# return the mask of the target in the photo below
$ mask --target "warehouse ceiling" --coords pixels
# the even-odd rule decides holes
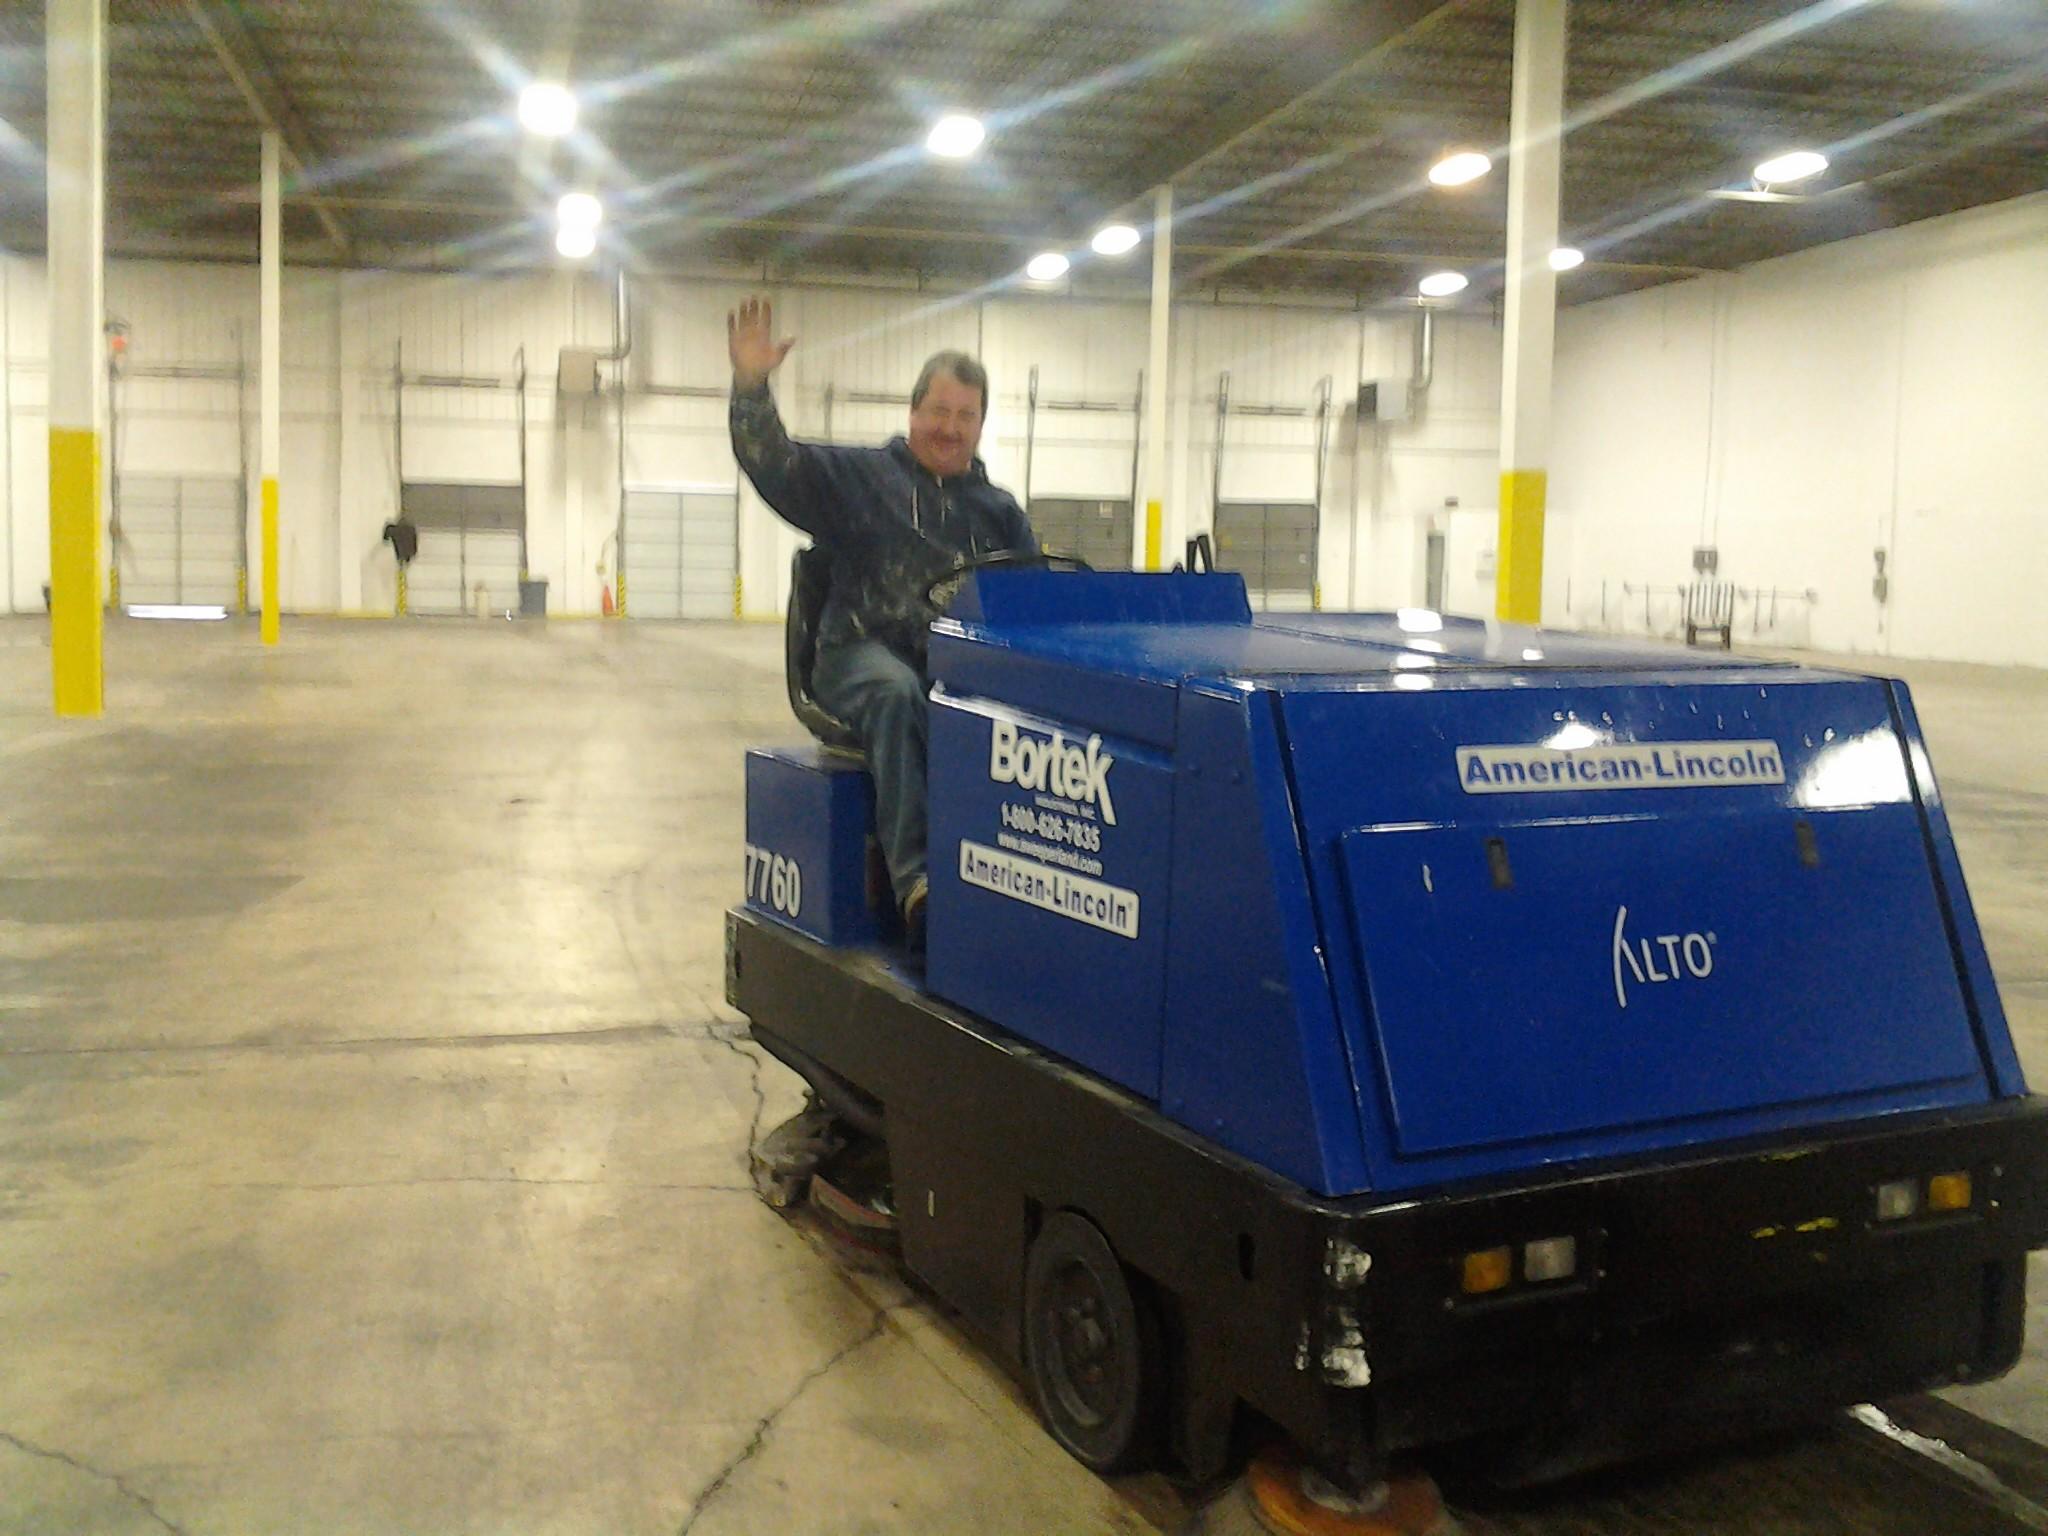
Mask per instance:
[[[1146,248],[1116,264],[1085,255],[1091,229],[1119,213],[1142,225],[1155,183],[1177,187],[1177,278],[1193,290],[1314,291],[1374,302],[1412,293],[1422,273],[1457,267],[1481,297],[1497,283],[1503,248],[1513,0],[397,0],[110,0],[108,239],[112,254],[254,257],[259,126],[276,125],[287,147],[287,252],[291,261],[474,267],[553,265],[554,201],[583,187],[604,198],[603,248],[651,271],[741,264],[769,275],[912,274],[947,283],[1003,282],[1047,245],[1077,250],[1080,280],[1145,277]],[[2048,187],[2048,0],[1572,1],[1562,235],[1590,258],[1559,285],[1566,302],[1715,270]],[[43,6],[0,8],[0,238],[19,249],[42,246]],[[535,76],[568,81],[583,105],[576,132],[552,142],[522,132],[512,101]],[[1822,150],[1833,164],[1792,201],[1744,200],[1757,161],[1798,146]],[[981,114],[990,137],[972,160],[936,160],[922,146],[930,122],[952,108]],[[1492,151],[1494,172],[1463,189],[1430,187],[1427,166],[1457,145]]]

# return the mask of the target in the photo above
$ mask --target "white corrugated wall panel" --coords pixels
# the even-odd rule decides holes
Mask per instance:
[[[1569,581],[1573,616],[1592,623],[1604,585],[1612,618],[1621,584],[1671,587],[1690,578],[1690,548],[1714,543],[1723,576],[1745,592],[1780,592],[1781,636],[1825,647],[1974,661],[2048,664],[2048,638],[2030,619],[2034,594],[2048,578],[2048,546],[2028,494],[2048,472],[2039,401],[2048,396],[2048,196],[2038,195],[1831,245],[1743,270],[1568,310],[1560,322],[1547,609],[1557,611]],[[1873,592],[1874,550],[1887,550],[1888,602]],[[1756,599],[1738,600],[1736,635],[1750,637]],[[1622,608],[1619,624],[1642,628],[1640,599]],[[1785,631],[1786,612],[1802,614],[1805,631]]]
[[[554,371],[563,344],[607,347],[611,334],[611,284],[596,273],[485,275],[294,272],[286,278],[285,605],[389,610],[396,572],[379,531],[396,510],[391,364],[402,337],[408,370],[508,379],[521,345],[529,363],[529,556],[556,613],[596,609],[600,566],[615,561],[620,502],[614,400],[578,403],[557,421]],[[799,436],[823,432],[825,388],[834,389],[833,437],[875,444],[905,429],[907,393],[923,360],[945,346],[979,353],[991,371],[993,398],[982,451],[995,480],[1022,494],[1026,380],[1037,366],[1042,400],[1126,401],[1146,360],[1146,305],[1039,293],[978,296],[796,286],[777,290],[780,326],[800,343],[776,385],[787,422]],[[1418,425],[1391,430],[1377,455],[1334,430],[1324,505],[1323,570],[1348,588],[1356,549],[1366,595],[1379,602],[1419,596],[1422,529],[1450,493],[1470,509],[1489,509],[1499,335],[1477,316],[1444,322],[1431,409]],[[1365,340],[1368,372],[1406,372],[1410,318],[1189,300],[1176,307],[1167,557],[1177,553],[1183,530],[1207,527],[1215,374],[1228,366],[1238,402],[1310,406],[1326,372],[1348,402]],[[625,479],[637,485],[736,485],[722,400],[648,396],[645,384],[725,388],[724,315],[751,290],[743,280],[636,282]],[[113,289],[142,355],[187,365],[232,361],[238,323],[254,328],[254,268],[122,263]],[[7,349],[14,409],[13,604],[38,607],[46,560],[42,421],[44,297],[40,262],[10,257]],[[517,475],[516,400],[509,390],[413,389],[406,399],[406,472],[410,477],[505,481]],[[231,388],[211,381],[134,382],[121,462],[130,473],[231,473],[237,459]],[[1044,495],[1128,497],[1137,423],[1129,411],[1064,413],[1041,411],[1032,452],[1033,489]],[[1314,487],[1314,423],[1307,417],[1234,420],[1226,463],[1234,495],[1305,497]],[[779,612],[790,551],[801,541],[741,486],[738,564],[750,613]]]

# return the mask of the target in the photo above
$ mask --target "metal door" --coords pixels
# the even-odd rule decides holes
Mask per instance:
[[[129,604],[217,604],[234,609],[241,599],[244,503],[240,483],[231,477],[123,475],[120,480],[120,533],[117,551],[122,602]]]
[[[1128,499],[1104,499],[1040,496],[1032,499],[1028,515],[1041,547],[1049,552],[1078,556],[1096,570],[1126,570],[1131,568],[1134,524],[1133,503]]]
[[[1253,607],[1261,611],[1303,611],[1314,607],[1318,523],[1316,507],[1311,503],[1219,502],[1213,520],[1217,568],[1243,574]]]
[[[626,616],[653,619],[717,619],[733,617],[737,556],[737,493],[732,490],[628,489],[626,501],[624,564]]]
[[[400,489],[405,516],[419,528],[419,550],[407,573],[408,610],[426,616],[518,611],[524,547],[525,493],[519,484],[468,482],[408,482]]]

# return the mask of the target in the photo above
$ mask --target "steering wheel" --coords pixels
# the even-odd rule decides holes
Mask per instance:
[[[1012,550],[999,550],[987,554],[963,559],[928,583],[925,593],[928,604],[937,612],[945,612],[967,577],[981,570],[1019,567],[1090,571],[1094,568],[1081,558],[1050,552],[1028,553]]]

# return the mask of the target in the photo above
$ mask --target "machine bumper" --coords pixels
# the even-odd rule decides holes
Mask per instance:
[[[1321,1353],[1327,1382],[1343,1378],[1345,1341],[1356,1336],[1372,1376],[1367,1435],[1383,1451],[1487,1435],[1497,1442],[1487,1462],[1496,1476],[1532,1482],[1656,1449],[1798,1421],[1849,1403],[1996,1376],[2021,1352],[2026,1251],[2048,1244],[2048,1100],[2033,1097],[1970,1112],[1906,1117],[1732,1149],[1662,1166],[1584,1170],[1521,1189],[1455,1192],[1328,1220]],[[1877,1187],[1959,1171],[1971,1175],[1971,1206],[1955,1212],[1878,1221]],[[1463,1294],[1463,1255],[1503,1247],[1515,1254],[1517,1279],[1495,1294]],[[1570,1237],[1577,1259],[1571,1277],[1529,1283],[1518,1278],[1523,1244]],[[1372,1255],[1371,1268],[1349,1293],[1327,1277],[1357,1275],[1356,1252]]]

